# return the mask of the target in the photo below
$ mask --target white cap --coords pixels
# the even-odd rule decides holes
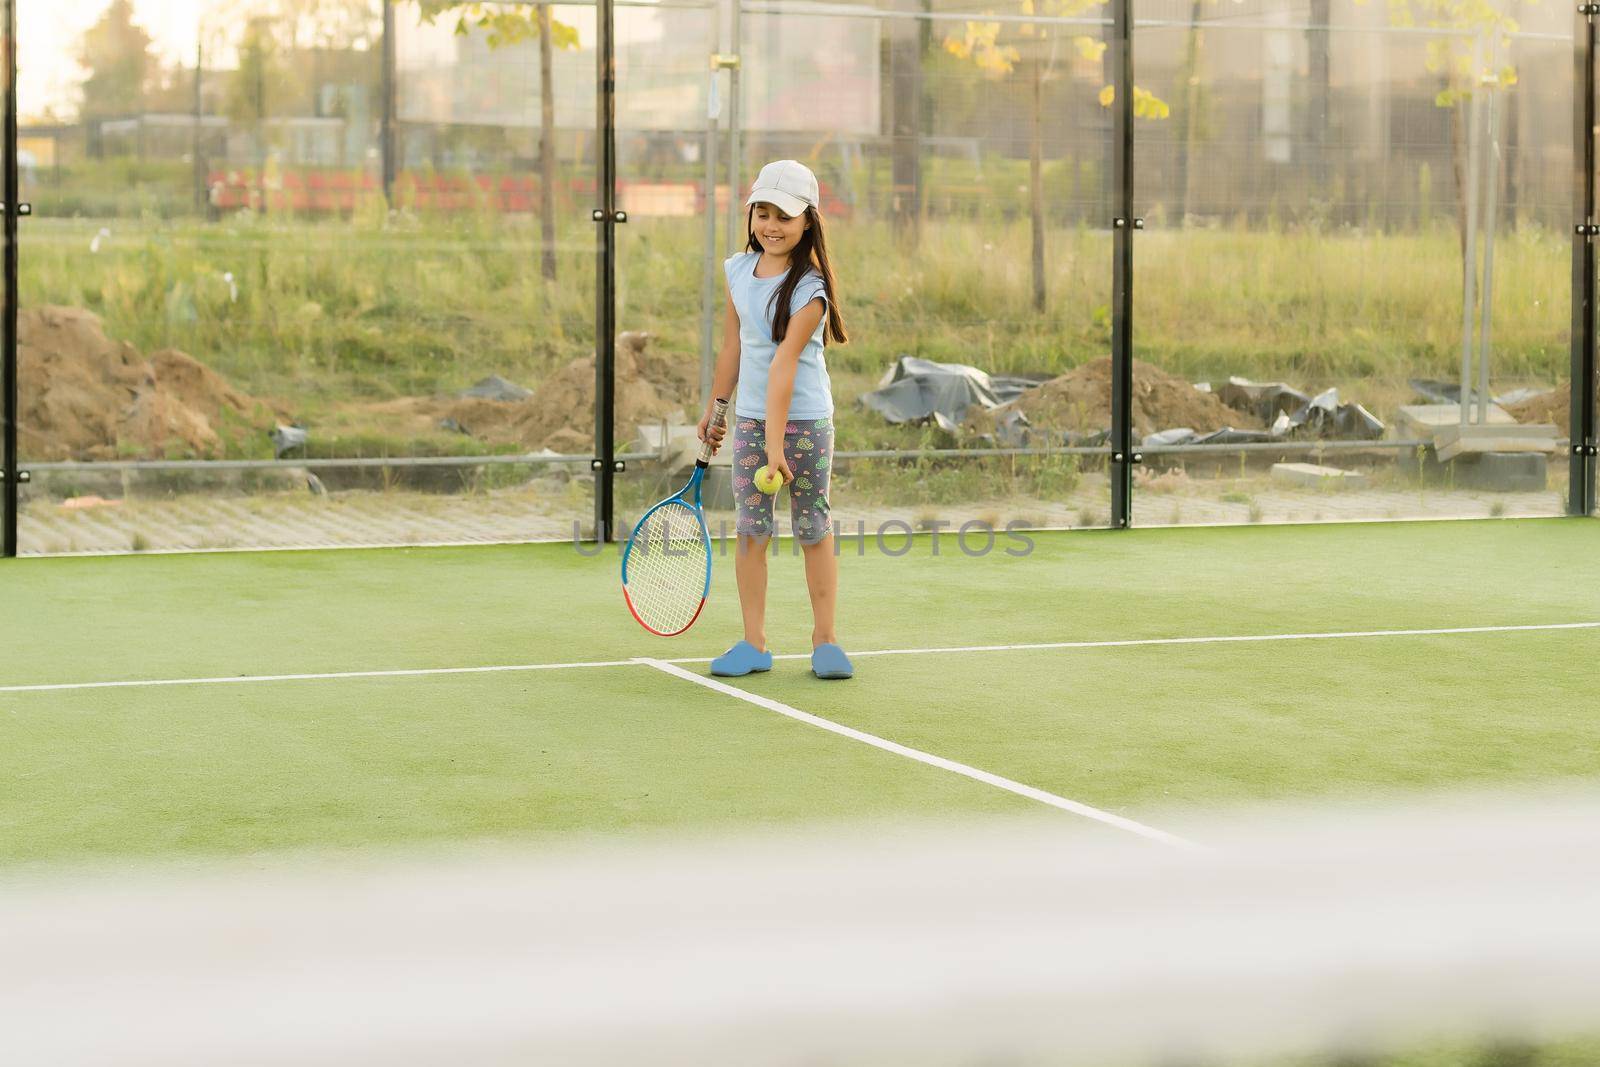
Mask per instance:
[[[818,182],[812,171],[803,164],[794,160],[779,160],[767,164],[761,170],[746,201],[746,206],[761,202],[771,203],[790,216],[800,216],[807,206],[817,207],[819,202]]]

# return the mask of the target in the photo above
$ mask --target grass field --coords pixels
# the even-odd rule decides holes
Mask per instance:
[[[0,741],[10,772],[0,779],[0,863],[10,867],[135,857],[166,860],[311,848],[364,849],[419,841],[544,840],[564,836],[1050,811],[1025,795],[829,731],[635,660],[670,658],[695,675],[738,634],[731,560],[720,563],[707,612],[687,637],[666,643],[639,630],[621,603],[614,552],[586,558],[568,544],[511,547],[27,560],[0,565],[6,660],[0,671]],[[1592,778],[1600,768],[1600,722],[1591,711],[1600,638],[1600,527],[1584,520],[1035,534],[1027,555],[932,553],[925,538],[905,557],[843,555],[841,633],[859,668],[852,682],[820,683],[805,669],[810,621],[797,559],[774,561],[769,636],[781,659],[772,673],[733,681],[738,691],[1103,812],[1159,823],[1162,808],[1308,796],[1374,797],[1458,786]]]
[[[320,449],[337,455],[482,451],[471,437],[441,431],[424,439],[390,440],[393,429],[360,424],[359,404],[399,397],[453,393],[492,373],[535,387],[559,367],[594,351],[594,248],[591,222],[575,214],[558,233],[559,284],[540,278],[538,236],[528,219],[478,215],[455,219],[323,221],[236,218],[223,222],[43,218],[24,235],[21,254],[23,308],[52,304],[86,308],[102,316],[108,334],[148,352],[167,346],[183,349],[251,395],[272,400],[314,429]],[[1458,240],[1452,227],[1440,225],[1404,233],[1270,229],[1154,230],[1143,236],[1136,267],[1135,357],[1192,381],[1239,375],[1317,390],[1336,385],[1386,419],[1412,377],[1452,379],[1459,374],[1461,285]],[[1042,314],[1031,307],[1030,230],[1025,222],[945,220],[930,225],[919,248],[903,248],[893,227],[880,220],[839,222],[830,240],[851,344],[829,350],[841,404],[848,409],[900,354],[972,364],[990,372],[1061,373],[1110,351],[1110,233],[1080,225],[1052,229],[1046,263],[1048,306]],[[1564,235],[1529,224],[1498,238],[1492,368],[1496,389],[1557,383],[1569,364],[1570,248]],[[695,367],[699,362],[703,219],[639,219],[618,236],[617,328],[652,332],[660,350]],[[843,447],[905,447],[908,437],[876,419],[842,420]],[[254,426],[227,445],[229,455],[265,455],[267,442]],[[90,252],[102,225],[111,232]]]

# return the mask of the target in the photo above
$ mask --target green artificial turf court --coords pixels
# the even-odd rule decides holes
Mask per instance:
[[[355,848],[420,841],[549,840],[552,836],[1029,812],[1078,819],[1002,789],[838,735],[633,660],[674,659],[695,673],[739,635],[731,557],[718,559],[712,600],[690,634],[670,641],[649,636],[627,615],[617,582],[618,553],[551,544],[472,548],[30,559],[0,565],[0,752],[0,863],[217,855],[313,847]],[[904,556],[842,546],[841,635],[859,671],[851,682],[819,683],[799,657],[732,684],[743,692],[1090,806],[1156,821],[1163,806],[1326,795],[1348,796],[1590,777],[1600,771],[1600,717],[1593,712],[1600,627],[1600,595],[1600,525],[1586,519],[1033,534],[1030,553],[965,556],[952,538],[919,536]],[[771,567],[769,641],[779,655],[808,653],[810,621],[800,562],[784,546]],[[1567,628],[1276,640],[1108,645],[1104,642],[1519,626]],[[977,648],[1065,641],[1092,647]],[[533,670],[462,669],[578,664]]]

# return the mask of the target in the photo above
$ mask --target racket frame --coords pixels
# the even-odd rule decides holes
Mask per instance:
[[[652,506],[636,524],[623,553],[621,564],[622,589],[629,611],[638,623],[652,634],[665,637],[677,636],[691,628],[701,612],[709,595],[712,565],[709,543],[709,531],[705,521],[702,496],[702,483],[714,452],[711,441],[702,442],[694,470],[683,488]],[[627,586],[629,559],[641,532],[656,511],[677,504],[687,506],[693,513],[699,525],[706,548],[705,577],[700,602],[694,613],[683,627],[671,632],[663,632],[646,623],[634,605]],[[719,397],[714,404],[709,429],[725,428],[728,400]]]

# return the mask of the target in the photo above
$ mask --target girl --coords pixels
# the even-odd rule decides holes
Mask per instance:
[[[814,620],[812,670],[820,679],[850,678],[854,670],[834,631],[838,568],[827,498],[832,459],[834,405],[823,355],[824,333],[838,344],[849,340],[838,309],[818,203],[818,183],[812,171],[795,160],[780,160],[762,167],[747,201],[747,251],[725,261],[728,295],[724,337],[716,365],[712,396],[729,396],[735,385],[733,487],[737,502],[736,570],[745,637],[710,665],[713,675],[738,676],[772,669],[772,656],[766,645],[767,544],[774,534],[774,495],[763,494],[754,486],[754,474],[764,463],[788,485],[792,533],[802,545]],[[719,447],[725,431],[709,431],[710,403],[699,425],[699,438]]]

